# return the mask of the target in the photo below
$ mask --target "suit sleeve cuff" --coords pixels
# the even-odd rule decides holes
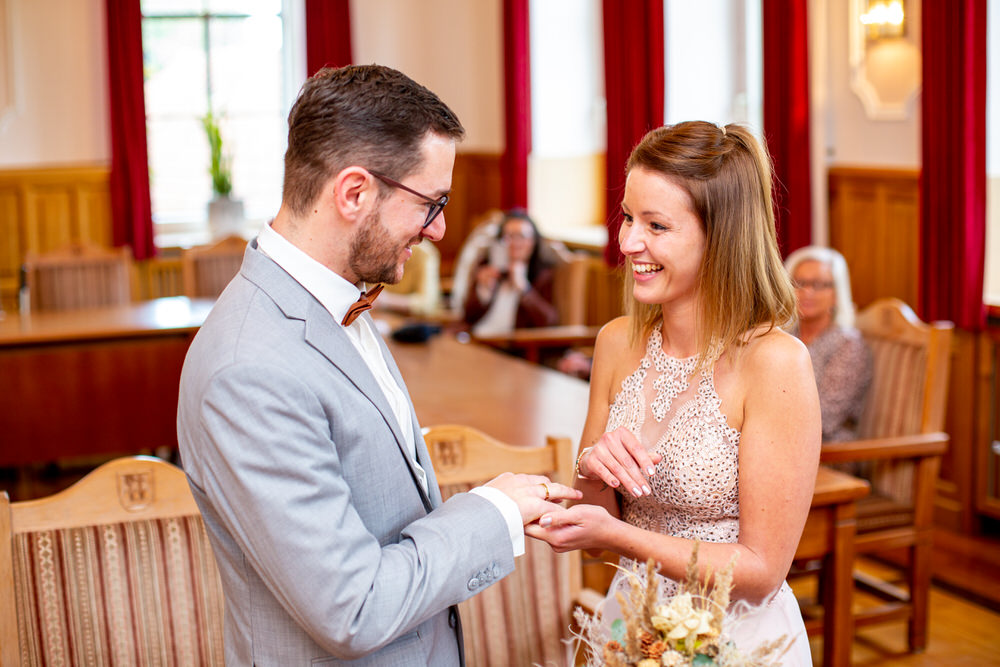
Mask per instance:
[[[500,512],[506,522],[511,540],[514,558],[525,554],[525,545],[524,530],[521,515],[516,502],[500,490],[490,487],[480,486],[473,489],[469,492],[480,496],[492,503]]]

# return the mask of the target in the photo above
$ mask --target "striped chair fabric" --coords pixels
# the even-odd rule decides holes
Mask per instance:
[[[507,667],[511,665],[567,665],[569,631],[574,603],[579,599],[582,583],[579,551],[556,555],[548,545],[534,539],[526,539],[526,554],[519,559],[515,572],[460,605],[467,663],[479,667]],[[505,471],[545,474],[557,481],[572,483],[573,449],[570,440],[550,438],[545,447],[512,447],[498,442],[473,429],[460,426],[440,426],[425,429],[425,436],[444,499],[469,489]]]
[[[0,505],[0,651],[0,665],[92,665],[96,666],[157,665],[223,665],[224,600],[220,579],[204,525],[181,470],[150,457],[130,457],[105,464],[66,491],[45,499],[10,503],[4,493]],[[120,503],[120,507],[108,509],[110,503]],[[94,521],[85,519],[92,510]]]
[[[28,255],[25,260],[25,270],[30,299],[30,310],[40,312],[59,311],[128,304],[131,300],[131,259],[128,249],[123,247],[112,249],[83,244],[74,244],[43,255]]]
[[[185,295],[191,298],[216,298],[236,275],[242,263],[246,247],[246,240],[238,236],[229,236],[210,246],[197,247],[183,250],[181,254],[182,276]]]
[[[15,536],[13,550],[19,645],[22,665],[221,665],[224,661],[222,653],[222,592],[214,559],[200,515],[27,533]]]

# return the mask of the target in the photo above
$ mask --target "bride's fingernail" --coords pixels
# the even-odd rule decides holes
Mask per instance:
[[[552,522],[552,518],[549,516],[543,516],[539,521],[539,525],[543,527],[545,527],[549,526]]]
[[[641,497],[642,493],[638,487],[633,487],[633,494],[637,497]]]
[[[646,496],[651,494],[651,490],[649,486],[644,485],[642,488],[643,492]]]
[[[651,476],[655,474],[655,468],[651,466],[648,468],[647,469],[647,475]]]

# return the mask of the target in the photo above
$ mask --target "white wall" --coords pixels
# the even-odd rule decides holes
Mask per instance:
[[[109,162],[108,97],[104,0],[0,0],[0,87],[0,167],[8,168]],[[468,131],[460,150],[500,153],[503,149],[502,54],[500,0],[421,0],[354,0],[351,7],[356,62],[377,62],[396,67],[439,94],[457,113]]]
[[[504,149],[502,13],[501,0],[351,0],[352,43],[355,63],[380,63],[396,68],[436,93],[456,112],[468,132],[466,138],[459,148],[460,152],[500,153]]]
[[[0,0],[0,8],[5,20],[0,22],[0,66],[5,72],[7,94],[0,104],[0,167],[19,167],[66,164],[108,163],[110,159],[110,140],[108,128],[108,96],[104,2],[100,0]]]
[[[825,62],[811,68],[811,75],[821,77],[828,82],[828,96],[813,108],[824,127],[824,144],[816,147],[825,158],[826,165],[845,165],[917,168],[921,163],[920,145],[920,98],[918,94],[907,107],[903,118],[896,120],[882,120],[869,117],[860,98],[851,88],[849,21],[857,20],[856,12],[852,12],[853,0],[810,0],[809,12],[825,13],[826,54],[812,50],[810,56],[825,58]],[[877,62],[869,58],[870,79],[878,81],[910,75],[915,67],[919,73],[920,3],[915,0],[905,2],[909,49],[899,50],[892,62]],[[823,26],[814,20],[813,27]]]
[[[0,67],[8,72],[14,105],[0,114],[0,167],[105,162],[109,160],[104,4],[101,0],[0,0],[6,19],[0,58]],[[441,95],[458,113],[469,133],[461,151],[503,152],[501,0],[353,0],[351,7],[356,62],[379,62],[399,68]],[[822,166],[843,164],[881,166],[919,167],[920,137],[919,98],[908,118],[894,121],[868,119],[859,98],[850,90],[848,36],[850,0],[809,0],[813,29],[822,30],[823,38],[814,37],[812,72],[815,102],[814,117],[814,154]],[[919,31],[919,2],[907,1],[911,31]]]

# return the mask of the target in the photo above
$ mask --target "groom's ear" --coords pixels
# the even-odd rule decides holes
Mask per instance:
[[[374,177],[364,168],[357,166],[351,166],[342,170],[329,181],[327,187],[331,204],[337,211],[339,216],[346,221],[353,223],[366,219],[369,214],[378,204],[379,186]]]

